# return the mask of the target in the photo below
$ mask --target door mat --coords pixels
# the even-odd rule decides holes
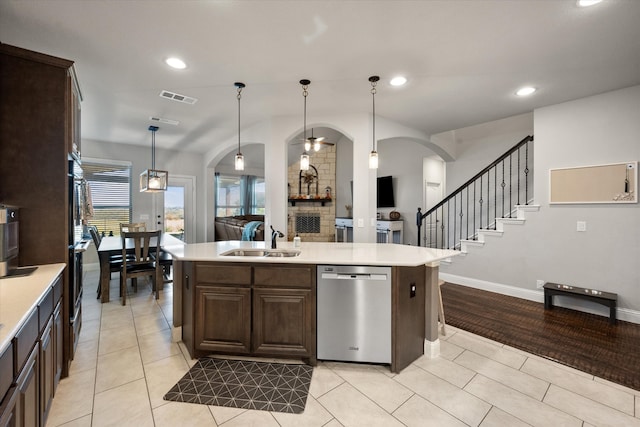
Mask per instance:
[[[313,370],[311,366],[300,364],[290,364],[208,358],[200,358],[184,377],[164,395],[164,400],[248,409],[293,413],[303,413],[305,406]]]

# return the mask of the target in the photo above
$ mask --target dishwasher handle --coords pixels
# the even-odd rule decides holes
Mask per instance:
[[[387,274],[356,273],[322,273],[321,276],[322,279],[345,280],[364,280],[383,281],[387,280]]]

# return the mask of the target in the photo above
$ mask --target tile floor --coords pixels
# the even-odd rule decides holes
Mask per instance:
[[[322,362],[315,368],[305,413],[296,415],[163,401],[162,397],[183,375],[193,363],[182,344],[172,342],[170,325],[172,315],[171,288],[166,286],[158,302],[153,298],[148,288],[142,284],[124,307],[120,305],[116,287],[112,286],[112,302],[103,305],[94,297],[98,272],[86,272],[83,307],[83,326],[76,357],[71,366],[70,376],[60,381],[46,426],[327,426],[510,426],[640,426],[640,391],[635,391],[448,326],[447,336],[441,336],[441,357],[434,359],[421,358],[397,375],[382,366]]]

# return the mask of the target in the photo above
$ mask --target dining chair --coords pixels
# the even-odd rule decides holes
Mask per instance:
[[[114,272],[119,272],[122,268],[122,255],[112,255],[109,260],[109,267],[108,265],[110,275]],[[101,242],[101,238],[96,226],[88,226],[89,231],[97,251],[99,247]],[[97,290],[97,298],[101,298],[101,287],[99,283]],[[100,264],[100,268],[103,268],[102,264]]]
[[[147,231],[146,228],[146,223],[142,222],[138,223],[120,223],[120,232],[136,232],[140,231],[143,232]]]
[[[152,253],[159,253],[161,237],[161,230],[155,231],[141,231],[125,232],[121,233],[123,264],[121,271],[120,282],[120,287],[122,299],[122,305],[126,305],[127,287],[127,279],[131,278],[133,288],[137,293],[137,278],[140,277],[150,276],[152,281],[152,292],[154,292],[157,300],[159,297],[159,291],[162,280],[162,271],[160,263],[155,261]],[[131,257],[131,259],[127,258],[127,252]]]

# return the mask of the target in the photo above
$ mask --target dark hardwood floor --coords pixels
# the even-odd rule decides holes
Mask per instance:
[[[609,318],[558,307],[546,311],[543,304],[526,300],[458,285],[447,283],[442,286],[442,292],[446,323],[456,327],[493,340],[552,360],[636,390],[640,390],[640,325],[618,320],[617,325],[610,325]]]

